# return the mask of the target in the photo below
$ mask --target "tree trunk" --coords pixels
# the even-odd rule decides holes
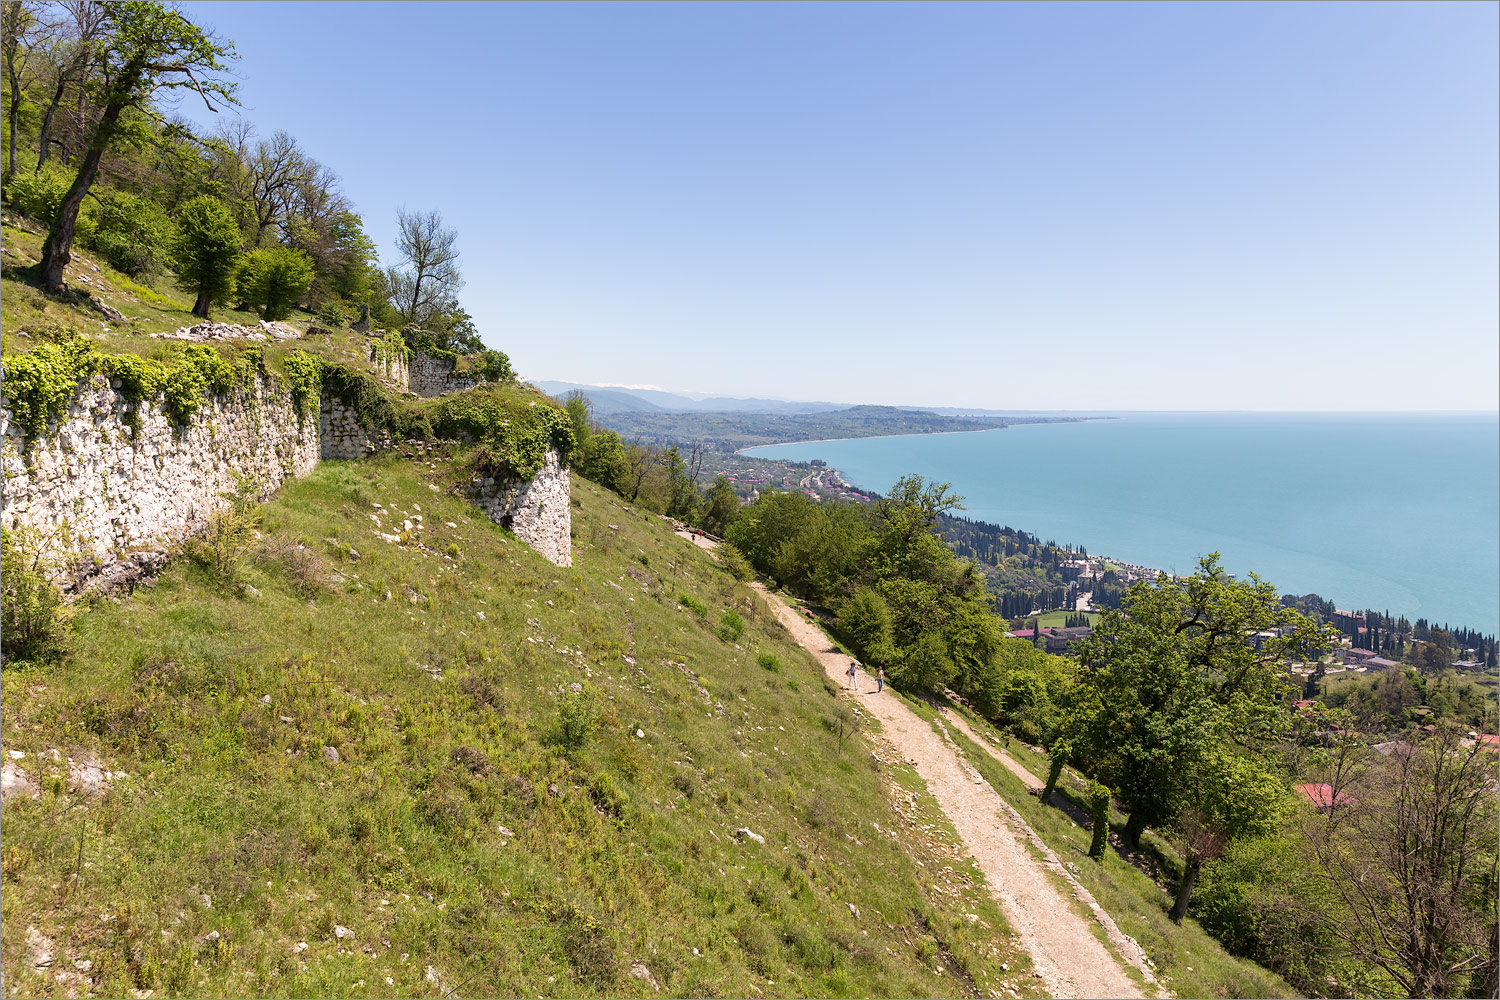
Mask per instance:
[[[1109,799],[1107,795],[1100,801],[1091,802],[1093,823],[1093,833],[1088,855],[1092,859],[1101,862],[1108,842],[1109,822]]]
[[[7,183],[13,178],[16,172],[16,142],[18,134],[20,95],[15,91],[13,83],[12,97],[8,113],[8,121],[10,132],[10,138],[8,150],[8,164],[6,168],[5,177]]]
[[[207,292],[199,291],[192,310],[192,314],[207,320],[209,316],[210,300]]]
[[[1043,805],[1050,805],[1057,784],[1065,764],[1065,760],[1060,756],[1053,756],[1050,761],[1048,775],[1045,785],[1038,795]]]
[[[36,170],[37,174],[44,168],[48,158],[50,149],[50,134],[55,113],[65,92],[66,84],[65,78],[58,85],[44,115],[40,130],[38,156]]]
[[[79,167],[78,173],[63,200],[43,248],[40,266],[45,291],[54,295],[65,291],[65,269],[71,258],[70,250],[81,205],[97,173],[105,149],[115,132],[118,119],[146,68],[144,57],[137,57],[127,67],[112,91],[112,100],[107,105],[90,139],[87,151]]]
[[[1138,810],[1132,810],[1124,830],[1124,836],[1129,845],[1133,848],[1138,848],[1140,844],[1140,839],[1145,827],[1144,815]]]
[[[1181,922],[1187,911],[1190,895],[1201,867],[1201,860],[1195,853],[1189,852],[1185,865],[1183,876],[1179,884],[1174,904],[1170,912],[1170,919],[1177,923]]]

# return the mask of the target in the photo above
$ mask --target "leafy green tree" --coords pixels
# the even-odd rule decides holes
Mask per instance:
[[[574,461],[574,469],[585,478],[623,495],[627,484],[627,461],[624,443],[613,430],[590,430],[579,446]]]
[[[196,296],[192,313],[207,320],[212,304],[226,302],[234,292],[236,271],[241,255],[240,230],[231,212],[222,202],[209,196],[201,196],[184,204],[179,211],[170,250],[178,275],[178,283]]]
[[[268,249],[254,250],[243,258],[236,279],[238,295],[249,307],[261,310],[264,320],[274,320],[285,318],[299,299],[311,286],[314,272],[311,259],[304,252],[284,247],[276,247]]]
[[[1235,581],[1224,575],[1216,552],[1202,559],[1197,574],[1181,581],[1161,575],[1153,582],[1133,585],[1120,609],[1109,611],[1080,646],[1081,669],[1059,734],[1070,748],[1074,762],[1111,787],[1130,815],[1124,835],[1135,844],[1146,825],[1176,824],[1202,796],[1220,787],[1217,777],[1232,765],[1217,756],[1227,744],[1252,757],[1265,751],[1279,733],[1278,698],[1287,686],[1278,663],[1282,658],[1315,659],[1337,638],[1335,632],[1280,604],[1272,587],[1252,574],[1249,581]],[[1213,822],[1228,822],[1245,811],[1228,803],[1210,814]]]
[[[91,213],[91,230],[86,241],[80,239],[114,268],[135,278],[145,278],[157,274],[164,264],[172,233],[172,223],[160,205],[150,199],[116,191],[105,195]]]
[[[875,665],[889,665],[895,661],[895,649],[892,637],[892,621],[890,609],[883,598],[873,588],[861,587],[838,607],[836,627],[865,662]]]
[[[702,526],[708,531],[722,537],[729,526],[739,514],[740,506],[739,500],[727,478],[722,474],[717,477],[708,491],[700,514]]]
[[[108,4],[104,34],[89,84],[90,97],[101,112],[90,133],[74,179],[62,201],[42,250],[40,269],[44,288],[52,294],[63,291],[80,209],[98,173],[103,156],[137,120],[126,112],[135,112],[146,118],[156,117],[152,101],[165,92],[192,87],[212,112],[234,101],[234,83],[223,78],[227,60],[234,58],[233,46],[219,42],[180,13],[159,2],[132,0]]]

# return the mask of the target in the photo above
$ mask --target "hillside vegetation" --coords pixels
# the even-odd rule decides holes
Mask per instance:
[[[955,853],[950,834],[909,769],[877,761],[812,664],[740,583],[672,533],[668,523],[582,481],[575,481],[575,569],[554,568],[454,494],[468,456],[325,463],[265,508],[257,535],[236,559],[233,584],[186,559],[131,597],[97,602],[74,619],[68,656],[54,666],[10,664],[3,677],[6,749],[39,790],[6,802],[1,951],[11,993],[393,995],[804,995],[1034,995],[1033,982],[988,891]],[[386,544],[376,532],[413,519],[405,544]]]

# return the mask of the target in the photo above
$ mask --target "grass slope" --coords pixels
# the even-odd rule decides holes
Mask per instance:
[[[58,667],[10,667],[3,675],[3,744],[43,791],[5,804],[0,952],[8,994],[445,996],[450,995],[1037,995],[1037,982],[998,909],[913,772],[863,736],[840,736],[848,710],[752,593],[654,517],[575,479],[575,568],[554,568],[453,493],[465,474],[462,455],[413,460],[394,455],[357,463],[325,463],[265,508],[260,537],[243,558],[242,587],[223,587],[186,559],[128,598],[100,601],[75,619],[73,654]],[[113,776],[103,793],[80,792],[65,761],[94,759]],[[421,516],[405,545],[379,539]],[[731,608],[745,621],[737,641],[721,617]],[[54,964],[32,968],[49,940]],[[766,838],[737,840],[741,826]]]

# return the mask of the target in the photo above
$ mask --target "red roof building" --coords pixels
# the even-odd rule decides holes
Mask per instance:
[[[1333,788],[1325,783],[1309,783],[1296,785],[1293,789],[1305,798],[1315,809],[1322,810],[1331,808],[1334,804],[1343,805],[1351,804],[1353,800],[1347,794],[1339,793],[1336,798]]]

